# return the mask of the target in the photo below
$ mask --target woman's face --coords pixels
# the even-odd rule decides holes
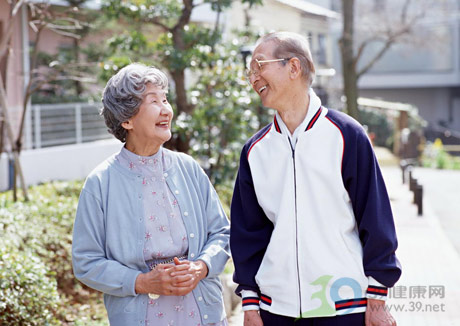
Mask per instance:
[[[124,126],[128,131],[128,141],[135,142],[148,143],[160,146],[171,138],[171,122],[173,115],[172,107],[171,106],[167,99],[167,90],[164,90],[148,82],[143,96],[143,100],[140,106],[138,113],[124,124]]]

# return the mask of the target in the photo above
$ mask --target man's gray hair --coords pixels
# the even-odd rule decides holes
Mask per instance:
[[[312,84],[315,76],[315,69],[309,45],[307,38],[299,34],[291,32],[275,32],[264,35],[257,41],[256,46],[266,42],[275,42],[276,46],[273,54],[274,58],[291,58],[295,57],[299,59],[302,70],[302,76],[306,79],[309,87]]]
[[[132,63],[122,69],[116,74],[110,78],[104,90],[102,99],[103,107],[100,114],[104,117],[109,132],[122,142],[126,142],[127,131],[120,125],[131,118],[138,113],[141,104],[143,100],[143,94],[145,91],[147,83],[151,83],[156,86],[164,90],[168,90],[168,79],[165,73],[154,67],[149,67],[143,64],[137,63]]]

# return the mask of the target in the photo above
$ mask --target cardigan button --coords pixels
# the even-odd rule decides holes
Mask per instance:
[[[188,216],[189,215],[187,211],[185,211],[183,215],[186,216]]]
[[[164,177],[167,178],[168,177],[168,173],[164,173]]]
[[[204,319],[208,319],[208,315],[205,314],[203,317]]]
[[[194,252],[193,254],[192,252],[190,255],[191,258],[194,258],[195,256]]]
[[[194,233],[190,233],[190,238],[194,238],[195,237]]]
[[[175,190],[175,194],[178,195],[179,194],[179,190]]]

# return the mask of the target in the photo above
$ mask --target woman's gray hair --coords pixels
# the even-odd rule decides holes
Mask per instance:
[[[299,34],[291,32],[273,32],[262,37],[256,42],[256,47],[262,43],[269,42],[275,42],[276,46],[273,54],[274,58],[291,58],[295,57],[299,59],[302,70],[302,76],[306,79],[309,87],[312,84],[315,76],[315,69],[312,57],[308,40],[303,36]]]
[[[143,94],[145,91],[147,83],[151,83],[156,86],[164,90],[168,90],[168,79],[165,73],[154,67],[149,67],[143,64],[137,63],[132,63],[122,69],[116,74],[110,78],[104,90],[102,99],[103,107],[100,114],[104,117],[109,132],[122,142],[126,142],[127,130],[123,128],[122,123],[128,120],[138,113],[141,104],[143,100]]]

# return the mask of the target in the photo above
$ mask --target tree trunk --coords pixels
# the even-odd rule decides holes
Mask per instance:
[[[75,62],[77,66],[80,62],[80,44],[79,39],[75,38],[73,38],[73,53]],[[83,88],[82,84],[79,80],[75,80],[74,83],[75,88],[75,92],[78,97],[80,97],[83,92]]]
[[[356,119],[358,118],[358,106],[357,102],[358,96],[358,88],[357,84],[358,80],[356,70],[356,63],[353,46],[354,30],[354,0],[342,0],[343,26],[343,32],[342,37],[339,42],[342,56],[342,67],[343,75],[344,93],[346,97],[347,105],[347,113],[351,116]]]
[[[20,162],[19,153],[15,145],[14,135],[13,130],[11,126],[9,118],[6,98],[6,94],[3,81],[0,77],[0,107],[2,111],[1,115],[3,116],[7,133],[7,137],[10,141],[10,143],[14,160],[14,182],[16,182],[16,176],[19,176],[21,183],[22,188],[25,201],[28,201],[28,197],[27,188],[21,166]],[[14,200],[16,200],[16,189],[14,192]]]

